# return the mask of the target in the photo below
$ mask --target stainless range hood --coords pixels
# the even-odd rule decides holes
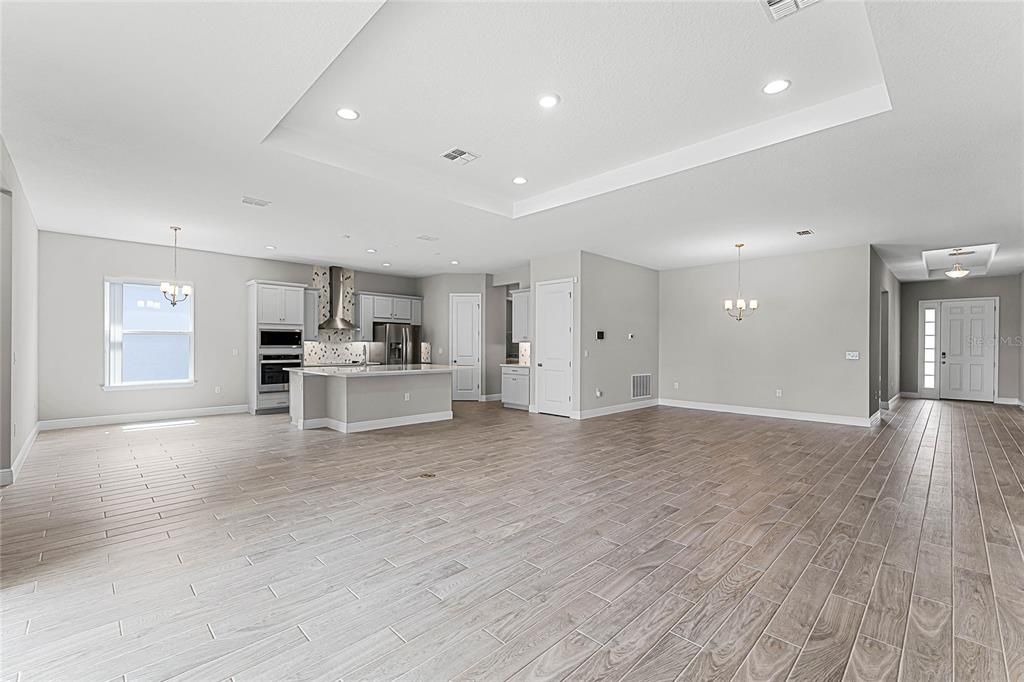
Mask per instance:
[[[328,318],[318,326],[320,330],[353,330],[357,328],[351,321],[344,319],[343,314],[344,275],[341,267],[331,266],[329,270],[329,293],[330,305]]]

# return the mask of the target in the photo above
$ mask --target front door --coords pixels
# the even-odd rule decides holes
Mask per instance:
[[[990,299],[943,300],[940,311],[940,397],[945,399],[985,401],[994,402],[995,355],[996,351],[995,324],[996,306],[995,301]]]
[[[452,363],[455,367],[453,372],[452,393],[453,400],[479,400],[481,392],[481,294],[450,294],[450,351]]]
[[[572,397],[573,318],[572,281],[538,283],[535,293],[536,313],[536,407],[538,412],[562,416],[570,416],[573,402]]]

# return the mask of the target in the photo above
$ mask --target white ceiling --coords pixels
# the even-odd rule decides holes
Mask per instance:
[[[274,130],[266,141],[276,148],[509,217],[520,217],[891,109],[863,4],[856,2],[827,2],[774,24],[757,2],[714,3],[439,3],[395,2],[384,5]],[[459,165],[441,157],[454,146],[481,155],[470,165]],[[780,77],[796,84],[784,94],[766,97],[761,86]],[[543,93],[557,93],[563,101],[555,110],[542,110],[537,101]],[[357,121],[343,121],[335,114],[339,107],[356,108],[362,115]],[[529,184],[513,185],[515,176],[527,176]]]
[[[338,3],[2,3],[2,130],[41,228],[163,244],[170,224],[181,224],[184,247],[263,257],[276,245],[274,257],[376,270],[387,260],[396,273],[419,275],[447,271],[495,271],[547,253],[580,248],[660,269],[732,260],[734,241],[745,241],[750,258],[872,242],[901,279],[926,279],[921,251],[970,244],[1000,243],[989,275],[1024,270],[1024,101],[1021,3],[822,2],[773,24],[754,0],[731,3],[516,4],[497,9],[448,3]],[[547,196],[595,175],[880,84],[878,64],[892,110],[775,144],[610,192],[605,186],[586,199]],[[415,157],[463,145],[482,159],[459,169],[477,174],[468,182],[451,170],[424,173]],[[314,142],[285,152],[277,133],[310,115],[297,129]],[[793,79],[791,91],[770,99],[757,90],[773,76]],[[563,95],[562,106],[545,113],[535,106],[536,95],[547,90]],[[331,113],[341,105],[359,109],[363,116],[348,128]],[[466,205],[482,195],[503,203],[496,212]],[[273,201],[265,210],[241,205],[242,194]],[[335,102],[328,81],[360,101]],[[539,204],[515,204],[546,195],[553,208],[531,213]],[[504,182],[519,173],[531,179],[522,189]],[[310,154],[329,129],[338,137]],[[848,34],[829,18],[848,15]],[[812,226],[815,236],[798,239],[795,230]],[[523,69],[508,66],[516,54]]]

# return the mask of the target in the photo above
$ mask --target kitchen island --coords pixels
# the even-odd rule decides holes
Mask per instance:
[[[291,421],[298,429],[329,428],[345,433],[357,432],[452,419],[451,398],[452,365],[363,365],[295,368],[289,370],[289,409]]]

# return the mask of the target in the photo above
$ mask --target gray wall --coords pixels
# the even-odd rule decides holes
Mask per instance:
[[[530,265],[527,263],[520,266],[497,272],[493,275],[494,286],[515,285],[522,288],[528,288],[530,283]]]
[[[37,425],[39,416],[38,374],[39,370],[39,232],[26,195],[6,146],[0,140],[0,151],[3,183],[11,192],[10,231],[10,320],[2,323],[10,329],[10,395],[4,395],[4,400],[10,400],[11,440],[6,459],[0,466],[5,469],[18,465],[16,461]]]
[[[5,180],[0,177],[0,469],[11,469],[11,368],[11,277],[12,221],[13,200]]]
[[[500,364],[504,359],[504,334],[505,314],[504,295],[499,298],[491,294],[491,276],[482,274],[442,274],[419,279],[419,293],[423,298],[423,312],[422,339],[431,343],[431,361],[436,364],[450,363],[449,337],[450,333],[450,293],[480,293],[482,307],[481,324],[484,337],[481,346],[482,360],[481,395],[500,394]]]
[[[580,408],[584,411],[632,403],[630,379],[632,374],[649,373],[653,375],[652,396],[659,396],[657,384],[658,374],[659,280],[657,271],[583,251],[581,255],[581,270],[579,338],[583,353],[580,378],[581,386]],[[605,331],[605,340],[595,340],[598,329]],[[632,331],[634,340],[627,340],[626,335]],[[602,398],[595,395],[598,388],[603,392]]]
[[[414,296],[419,295],[420,285],[418,279],[406,277],[360,271],[354,271],[353,278],[353,287],[355,292],[367,292]]]
[[[247,316],[247,279],[263,279],[308,283],[311,278],[311,266],[262,259],[247,258],[185,249],[179,252],[179,276],[195,284],[195,386],[181,388],[103,391],[101,387],[104,380],[104,277],[135,277],[158,280],[170,276],[171,250],[166,247],[64,234],[43,231],[40,238],[39,339],[40,365],[39,369],[40,419],[56,419],[236,405],[245,404]]]
[[[536,376],[536,364],[540,346],[535,336],[537,307],[535,302],[536,286],[539,282],[573,278],[581,280],[581,262],[582,254],[579,250],[539,257],[530,261],[530,316],[529,335],[531,339],[531,380],[530,384],[531,396],[531,405],[535,405],[537,385]],[[580,335],[577,333],[573,351],[573,392],[578,405],[581,392],[581,352]],[[577,329],[582,316],[581,307],[581,299],[582,281],[578,281],[574,298],[573,313]]]
[[[999,357],[998,397],[1018,400],[1020,396],[1021,374],[1021,346],[1014,337],[1021,331],[1022,308],[1021,275],[1011,275],[996,277],[969,277],[959,280],[949,279],[902,283],[901,343],[902,347],[901,391],[914,393],[918,391],[918,329],[919,301],[926,300],[999,296],[999,332],[1001,339]]]
[[[1019,390],[1019,404],[1024,408],[1024,273],[1021,274],[1020,291],[1021,306],[1020,311],[1021,322],[1020,329],[1020,335],[1017,340],[1018,347],[1020,348],[1020,367],[1019,382],[1018,386]]]
[[[728,317],[722,309],[722,299],[735,296],[736,266],[731,263],[660,272],[660,392],[661,398],[868,418],[869,374],[869,246],[855,247],[743,261],[744,295],[759,299],[761,311],[739,323]],[[845,361],[845,351],[860,351],[860,361]],[[776,398],[775,389],[782,388],[784,397]]]
[[[879,409],[878,402],[888,400],[899,393],[900,335],[901,284],[887,267],[872,247],[870,253],[870,333],[871,345],[868,358],[869,362],[870,382],[868,408],[872,414]],[[885,319],[881,317],[882,292],[887,292],[888,307]],[[884,358],[881,354],[883,333],[886,337],[887,354]]]

